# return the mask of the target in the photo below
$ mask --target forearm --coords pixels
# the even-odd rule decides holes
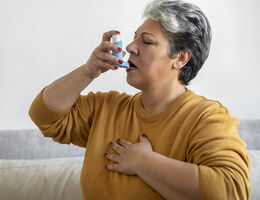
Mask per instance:
[[[149,185],[159,193],[166,199],[200,199],[199,175],[198,166],[194,164],[184,162],[169,158],[161,154],[154,152],[145,152],[141,157],[140,162],[137,162],[135,171],[137,175],[145,181]]]
[[[58,79],[46,87],[43,92],[43,99],[46,104],[51,107],[60,110],[65,110],[71,108],[71,107],[75,102],[79,96],[82,90],[83,90],[91,83],[93,79],[88,77],[86,74],[85,70],[84,65],[83,65],[66,75]]]

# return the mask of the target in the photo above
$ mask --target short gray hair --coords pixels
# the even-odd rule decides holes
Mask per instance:
[[[209,54],[211,39],[211,28],[207,18],[201,10],[201,9],[194,5],[180,0],[154,0],[145,7],[143,17],[149,18],[158,21],[160,21],[163,31],[168,39],[169,41],[169,56],[173,57],[180,51],[188,51],[191,53],[191,57],[188,63],[182,68],[180,72],[179,79],[183,84],[188,85],[191,80],[195,77],[207,58]]]

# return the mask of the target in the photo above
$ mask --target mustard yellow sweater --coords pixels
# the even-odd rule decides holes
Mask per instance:
[[[87,95],[81,95],[70,110],[60,111],[52,109],[43,102],[42,92],[34,99],[29,112],[31,118],[46,137],[51,137],[57,142],[67,144],[71,143],[86,148],[85,158],[81,174],[81,187],[84,199],[91,200],[157,200],[164,198],[138,176],[130,176],[106,170],[104,165],[115,164],[103,156],[105,152],[115,153],[109,146],[109,141],[116,141],[119,137],[134,143],[138,143],[140,134],[145,133],[153,146],[153,150],[170,158],[199,165],[200,186],[202,199],[215,200],[224,200],[249,199],[250,189],[250,183],[249,172],[250,162],[245,143],[239,138],[238,131],[239,121],[235,118],[231,117],[227,109],[218,102],[204,98],[187,89],[185,93],[181,96],[165,111],[156,115],[148,114],[141,105],[140,93],[133,96],[125,93],[121,94],[115,91],[91,93]]]

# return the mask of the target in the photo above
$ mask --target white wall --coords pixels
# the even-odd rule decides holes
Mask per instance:
[[[37,0],[0,0],[0,113],[0,129],[36,128],[28,116],[28,109],[33,99],[44,86],[86,62],[93,49],[100,43],[103,32],[113,29],[120,30],[125,46],[132,40],[134,32],[142,22],[141,15],[147,0],[100,0],[96,1],[84,0]],[[198,0],[189,0],[202,8],[208,17],[213,30],[213,38],[210,56],[196,78],[189,87],[197,93],[210,98],[218,100],[230,110],[231,114],[240,119],[260,119],[260,97],[259,90],[260,80],[258,76],[260,72],[258,61],[260,27],[258,20],[260,16],[259,12],[260,4],[258,0],[220,0],[216,1]],[[99,90],[104,91],[113,89],[133,93],[138,91],[126,84],[126,74],[124,69],[105,73],[87,89],[95,91]]]

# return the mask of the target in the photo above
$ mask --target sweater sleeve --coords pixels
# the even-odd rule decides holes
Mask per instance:
[[[250,162],[249,155],[246,150],[246,144],[239,138],[238,131],[239,121],[235,118],[231,117],[227,110],[222,106],[216,103],[214,106],[213,112],[206,112],[201,118],[191,136],[187,153],[187,161],[198,165],[199,167],[200,187],[202,199],[219,200],[231,200],[229,199],[237,200],[248,199],[251,191],[249,174]]]
[[[72,108],[64,111],[56,110],[45,104],[42,97],[43,89],[37,96],[32,103],[29,110],[29,114],[32,120],[39,128],[45,137],[51,137],[55,141],[64,144],[69,144],[71,143],[81,147],[86,147],[87,142],[93,116],[94,102],[94,95],[91,91],[88,95],[80,95],[75,103]]]

